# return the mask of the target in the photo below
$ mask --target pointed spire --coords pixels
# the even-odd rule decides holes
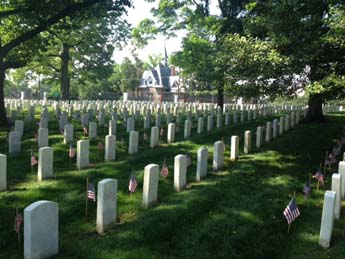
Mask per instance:
[[[168,58],[166,46],[166,42],[164,39],[164,65],[167,66],[168,66]]]

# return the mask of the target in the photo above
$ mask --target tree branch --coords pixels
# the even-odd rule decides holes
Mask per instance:
[[[39,25],[35,28],[25,33],[24,33],[5,45],[1,48],[0,49],[0,56],[6,56],[9,51],[28,40],[34,37],[40,33],[44,31],[50,26],[56,23],[61,19],[64,17],[68,16],[75,12],[87,7],[91,6],[96,3],[102,1],[100,0],[86,0],[85,2],[79,3],[74,4],[67,7],[59,12],[48,19],[47,18],[46,22]]]
[[[5,70],[9,69],[10,68],[14,69],[17,68],[23,67],[27,64],[24,62],[19,62],[21,61],[15,62],[7,61],[9,62],[4,62],[3,67],[4,65]]]

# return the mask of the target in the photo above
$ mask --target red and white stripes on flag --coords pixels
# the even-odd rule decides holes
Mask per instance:
[[[16,233],[19,233],[21,224],[23,222],[23,218],[21,214],[17,213],[16,217],[15,215],[15,220],[14,229]]]
[[[33,153],[31,151],[31,166],[33,166],[39,163],[38,162],[38,161]]]
[[[129,190],[131,193],[135,192],[137,186],[137,182],[136,179],[132,173],[131,176],[129,183]]]
[[[283,213],[285,217],[287,220],[288,224],[291,224],[300,214],[300,212],[294,199],[295,198],[292,198],[286,208]]]
[[[96,197],[95,188],[93,184],[94,183],[89,183],[88,186],[87,195],[88,199],[90,199],[94,201],[94,202],[96,201]]]
[[[84,136],[85,135],[89,134],[88,133],[88,131],[87,127],[83,127]]]
[[[73,148],[72,144],[70,144],[69,153],[69,157],[72,158],[74,157],[76,153],[74,148]]]

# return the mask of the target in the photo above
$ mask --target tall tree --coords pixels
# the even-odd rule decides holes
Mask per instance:
[[[130,0],[119,0],[115,1],[107,0],[95,0],[73,1],[68,0],[62,1],[58,0],[50,1],[39,0],[35,1],[25,0],[27,1],[7,1],[2,3],[0,7],[0,125],[7,125],[7,121],[4,100],[4,84],[6,69],[22,67],[36,55],[38,50],[46,48],[44,39],[40,34],[46,31],[53,25],[58,23],[65,17],[72,16],[76,14],[82,13],[89,8],[92,7],[96,9],[100,8],[105,10],[105,15],[107,10],[121,10],[125,11],[125,7],[131,5]],[[85,19],[88,18],[86,14]]]
[[[340,0],[327,1],[321,0],[276,0],[272,1],[254,1],[251,5],[249,12],[248,31],[255,36],[271,41],[276,49],[283,55],[289,57],[290,61],[289,69],[291,74],[301,74],[306,70],[309,81],[307,90],[310,92],[308,104],[309,106],[306,121],[324,121],[324,117],[322,113],[322,105],[325,99],[332,90],[332,84],[327,83],[329,76],[333,74],[337,77],[344,75],[344,64],[345,60],[344,53],[344,47],[337,41],[331,40],[331,34],[336,35],[335,39],[341,34],[337,25],[334,21],[343,17],[344,2]],[[306,84],[302,85],[304,89]],[[339,89],[335,92],[339,93]]]

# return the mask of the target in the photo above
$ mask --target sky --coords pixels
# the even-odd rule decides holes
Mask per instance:
[[[150,12],[151,8],[158,4],[156,3],[148,3],[143,0],[134,0],[134,9],[133,7],[128,10],[128,22],[132,24],[132,27],[136,27],[140,22],[142,20],[146,18],[154,18]],[[157,54],[156,55],[161,54],[164,58],[164,44],[165,36],[159,36],[154,40],[150,41],[147,46],[142,49],[137,51],[138,56],[141,60],[146,61],[149,55]],[[167,39],[165,43],[168,55],[168,56],[172,53],[181,49],[181,43],[182,39],[186,32],[178,32],[176,38]],[[121,63],[124,58],[131,56],[131,51],[132,47],[129,41],[129,44],[121,50],[115,50],[113,57],[116,63]]]

